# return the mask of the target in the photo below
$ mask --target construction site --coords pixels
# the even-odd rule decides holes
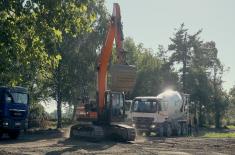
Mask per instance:
[[[135,9],[141,7],[141,2],[136,3],[132,9],[127,9],[127,5],[132,2],[120,2],[123,6],[123,12],[119,3],[114,2],[110,8],[111,1],[100,0],[96,1],[49,1],[22,0],[24,1],[0,1],[0,62],[0,154],[45,154],[49,155],[66,154],[137,154],[186,155],[202,154],[223,155],[235,154],[235,84],[227,74],[232,64],[226,57],[220,55],[221,48],[226,51],[225,45],[215,36],[215,41],[207,41],[200,37],[209,35],[200,29],[194,34],[182,22],[179,27],[174,29],[173,36],[168,38],[168,42],[161,44],[158,37],[158,49],[150,45],[153,39],[148,40],[142,30],[146,29],[146,34],[156,33],[163,37],[160,32],[166,30],[169,24],[157,24],[162,30],[150,32],[144,18],[139,25],[134,22],[139,12]],[[193,17],[200,17],[197,23],[211,25],[212,21],[204,20],[204,16],[214,19],[215,15],[207,14],[210,8],[212,13],[217,6],[222,5],[224,10],[219,12],[218,16],[232,15],[226,12],[232,8],[226,4],[214,3],[210,5],[205,2],[206,10],[199,3],[193,5],[202,7],[203,16],[192,13],[190,17],[186,15],[179,19],[182,12],[178,11],[175,15],[174,19],[192,22]],[[151,14],[155,16],[164,12],[173,13],[177,8],[173,7],[167,11],[155,6],[156,2],[150,1],[143,15]],[[138,34],[146,40],[138,40],[138,35],[131,35],[137,28],[141,28]],[[173,2],[177,7],[188,6],[188,3]],[[167,9],[170,3],[162,1],[162,7]],[[164,14],[165,19],[169,18],[174,22],[172,17]],[[144,43],[151,46],[150,48],[145,47]],[[132,37],[125,37],[126,33]],[[136,24],[132,28],[131,23]],[[194,27],[189,24],[190,29]],[[209,31],[214,29],[205,29]]]

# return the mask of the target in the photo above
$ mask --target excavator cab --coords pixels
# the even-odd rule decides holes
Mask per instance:
[[[77,109],[77,120],[80,121],[90,121],[97,122],[97,124],[109,124],[112,122],[120,122],[124,121],[125,115],[124,101],[125,98],[124,93],[118,92],[113,92],[108,90],[108,91],[105,92],[105,106],[102,113],[99,115],[97,115],[98,104],[92,100],[79,106]]]
[[[104,110],[98,119],[98,122],[101,122],[105,124],[109,124],[113,122],[120,122],[124,121],[125,114],[124,101],[124,97],[125,99],[124,93],[118,92],[106,91],[105,94],[105,105]]]

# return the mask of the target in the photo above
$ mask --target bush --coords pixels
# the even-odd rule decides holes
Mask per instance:
[[[29,110],[28,127],[31,128],[45,128],[50,125],[48,119],[49,121],[49,115],[45,112],[44,108],[41,104],[35,103],[36,104],[31,104]]]

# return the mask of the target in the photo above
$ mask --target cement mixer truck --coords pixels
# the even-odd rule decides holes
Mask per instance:
[[[153,132],[160,136],[164,136],[168,137],[173,135],[177,136],[182,135],[187,135],[188,119],[188,103],[189,95],[180,93],[176,91],[168,90],[156,96],[142,97],[136,97],[133,101],[131,111],[132,122],[134,127],[136,128],[137,132],[142,134],[143,132],[148,136]]]

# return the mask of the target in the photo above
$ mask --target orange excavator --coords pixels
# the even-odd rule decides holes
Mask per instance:
[[[134,70],[132,66],[127,65],[124,54],[123,45],[123,36],[121,19],[120,8],[118,3],[114,3],[113,8],[113,12],[110,21],[106,38],[101,51],[98,62],[97,81],[97,95],[96,102],[89,102],[83,105],[78,108],[76,113],[78,124],[71,127],[70,133],[70,137],[83,138],[93,140],[100,140],[106,138],[113,138],[118,140],[127,141],[131,141],[135,140],[136,133],[134,128],[125,124],[125,116],[126,118],[124,102],[125,104],[125,97],[123,91],[133,88],[135,79],[133,77],[127,76],[128,81],[129,85],[128,84],[124,84],[126,88],[122,87],[117,89],[107,90],[107,76],[110,60],[112,53],[112,49],[114,40],[115,38],[118,66],[122,70],[124,74],[132,72]],[[121,76],[125,79],[121,79],[121,83],[126,83],[125,76]],[[122,73],[120,71],[119,77]]]

